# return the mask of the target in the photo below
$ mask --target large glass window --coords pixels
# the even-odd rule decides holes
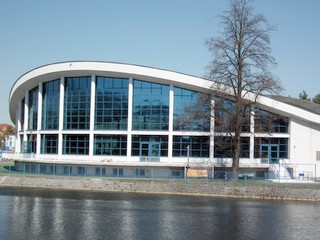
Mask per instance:
[[[58,135],[48,134],[45,134],[41,135],[41,153],[44,154],[57,154],[58,152]]]
[[[241,111],[241,115],[237,115],[236,112],[236,103],[232,101],[220,98],[215,98],[215,132],[220,132],[233,133],[235,130],[235,124],[237,120],[237,118],[240,118],[242,125],[241,132],[250,132],[250,107],[249,105],[245,105],[243,106]]]
[[[209,144],[210,146],[209,139],[210,141],[209,136],[174,136],[173,139],[173,156],[178,157],[186,157],[188,152],[188,145],[189,147],[189,156],[192,157],[209,157]]]
[[[90,129],[90,107],[91,85],[91,77],[73,77],[71,78],[65,78],[65,86],[64,109],[64,129]]]
[[[221,136],[215,136],[214,141],[214,157],[217,158],[232,158],[233,152],[233,148],[234,144],[232,143],[232,139],[231,137]],[[249,158],[250,154],[250,138],[248,137],[242,137],[240,141],[241,141],[240,146],[240,158]]]
[[[94,140],[94,154],[97,155],[108,155],[121,156],[125,156],[127,153],[127,136],[115,135],[95,135]]]
[[[127,129],[128,101],[128,88],[129,80],[120,78],[98,77],[97,76],[96,89],[95,117],[95,129],[116,130],[118,129],[125,130]]]
[[[89,153],[89,135],[77,135],[65,134],[67,135],[63,135],[63,154],[86,155],[90,154]]]
[[[42,115],[42,129],[47,130],[58,129],[59,123],[59,111],[60,89],[60,80],[55,80],[49,82],[43,83],[43,94]]]
[[[254,149],[254,157],[257,158],[271,158],[275,156],[272,156],[272,155],[274,151],[278,151],[277,152],[276,156],[279,158],[288,158],[288,138],[257,138],[256,136],[255,140]],[[262,151],[261,146],[265,146],[266,151]]]
[[[138,80],[134,80],[133,113],[133,130],[168,130],[169,120],[169,86],[165,85],[147,82],[142,81]]]
[[[255,112],[255,132],[266,133],[288,133],[288,118],[272,113],[260,109],[256,109]]]
[[[28,121],[29,125],[28,128],[30,130],[35,130],[37,129],[38,115],[38,87],[35,88],[29,92],[29,117]]]
[[[163,157],[168,156],[168,137],[166,136],[157,136],[133,135],[132,138],[132,156],[154,157],[158,157],[163,156]]]
[[[210,109],[211,100],[210,95],[197,93],[197,92],[175,87],[174,90],[174,108],[173,129],[181,131],[210,131]]]

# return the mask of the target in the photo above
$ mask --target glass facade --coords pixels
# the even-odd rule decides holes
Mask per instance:
[[[128,90],[129,80],[127,79],[117,78],[97,77],[96,82],[95,117],[95,129],[112,130],[126,130],[128,121]]]
[[[44,154],[57,154],[58,152],[58,135],[54,134],[45,134],[41,135],[41,153]]]
[[[280,158],[284,158],[284,159],[288,158],[288,138],[255,138],[254,151],[254,157],[257,158],[267,158],[269,159],[274,158],[275,160],[279,160]]]
[[[174,136],[173,139],[173,156],[176,157],[187,157],[188,151],[188,145],[189,147],[189,157],[199,157],[208,158],[209,156],[209,150],[210,140],[209,136]]]
[[[35,88],[29,92],[29,110],[28,129],[31,130],[35,130],[37,129],[38,115],[38,87]]]
[[[65,78],[65,85],[64,108],[64,129],[71,129],[75,130],[80,129],[90,129],[90,106],[91,98],[90,100],[91,94],[91,77],[74,77],[70,78]]]
[[[179,131],[210,131],[210,107],[211,99],[209,95],[196,93],[197,92],[175,87],[174,90],[174,110],[173,125],[173,129]]]
[[[215,136],[214,141],[214,157],[217,158],[232,158],[234,143],[233,145],[231,137],[219,136]],[[240,158],[249,158],[250,156],[250,138],[248,137],[241,137],[240,150]]]
[[[94,140],[94,155],[123,156],[127,155],[127,136],[123,135],[95,135]]]
[[[51,130],[58,129],[59,125],[59,110],[60,88],[60,80],[56,80],[44,83],[43,84],[43,89],[42,116],[42,129],[45,130]]]
[[[65,134],[67,135],[63,135],[63,154],[82,155],[88,155],[89,153],[89,135],[77,135]]]
[[[256,109],[255,112],[255,132],[264,133],[288,133],[288,123],[289,121],[287,117],[285,117],[272,113],[260,109]]]
[[[132,130],[168,130],[169,122],[169,86],[165,85],[142,81],[138,80],[134,80],[133,109]]]
[[[168,136],[157,136],[137,135],[133,135],[132,138],[132,156],[154,157],[167,157],[168,155]]]
[[[186,158],[189,150],[189,157],[198,158],[210,158],[210,140],[211,102],[212,96],[173,86],[173,101],[170,105],[170,89],[169,85],[133,79],[96,76],[95,81],[95,97],[91,99],[91,77],[66,77],[64,81],[64,96],[60,96],[60,89],[63,83],[58,79],[43,83],[42,100],[42,105],[38,106],[39,87],[29,90],[29,98],[21,100],[20,121],[20,146],[21,152],[34,153],[39,149],[41,154],[58,154],[59,134],[62,134],[62,155],[89,155],[89,146],[93,146],[91,154],[95,156],[127,156],[140,157],[140,161],[160,161],[160,157]],[[231,133],[235,121],[227,114],[235,109],[235,105],[232,101],[214,97],[215,107],[214,129],[216,133],[214,137],[214,158],[232,158],[233,146],[232,139],[223,133]],[[288,158],[288,138],[281,134],[281,138],[274,137],[264,138],[253,136],[251,140],[254,141],[254,150],[250,148],[250,137],[241,137],[241,158],[250,158],[250,151],[254,158],[272,158],[274,162],[281,158]],[[289,130],[289,119],[260,109],[255,109],[254,120],[254,133],[282,133],[287,134]],[[250,133],[250,108],[245,110],[243,133]],[[173,106],[172,127],[173,131],[169,131],[169,106]],[[41,132],[30,131],[38,128],[38,111],[41,111]],[[132,99],[129,99],[129,89],[132,83]],[[61,103],[63,107],[63,115],[59,116]],[[28,133],[24,135],[24,124],[27,126]],[[132,123],[127,117],[132,112]],[[63,125],[59,127],[59,118],[61,118]],[[90,127],[90,119],[94,119],[94,123]],[[131,152],[128,153],[129,145],[131,141]],[[132,131],[128,132],[130,122]],[[24,119],[27,113],[29,118]],[[36,148],[39,143],[41,148]],[[28,101],[28,107],[24,106]],[[94,142],[90,145],[90,139]],[[62,131],[57,132],[61,127]],[[172,147],[172,152],[168,152]],[[26,108],[29,112],[25,113]]]
[[[215,130],[216,132],[220,132],[229,133],[234,132],[235,123],[236,121],[236,117],[234,113],[236,110],[236,106],[234,102],[232,101],[216,97],[215,100],[215,108],[214,106],[215,114]],[[241,131],[245,133],[251,132],[250,131],[250,115],[251,115],[249,106],[244,106],[242,111],[241,112],[245,115],[241,116],[243,124]]]

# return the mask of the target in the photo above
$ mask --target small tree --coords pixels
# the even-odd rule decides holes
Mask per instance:
[[[308,95],[304,89],[299,95],[299,99],[309,101],[311,101],[310,97]]]
[[[320,104],[320,93],[316,95],[312,100],[314,103],[319,104]]]
[[[229,99],[235,104],[230,108],[221,108],[220,111],[225,111],[224,117],[229,119],[228,126],[228,133],[231,139],[232,145],[232,156],[233,160],[232,167],[233,172],[238,172],[239,168],[239,164],[242,128],[247,121],[248,111],[262,93],[278,93],[283,89],[277,80],[269,71],[269,67],[275,64],[275,60],[271,55],[269,32],[275,30],[274,26],[270,26],[264,16],[260,14],[254,14],[254,9],[250,6],[251,0],[232,0],[230,9],[220,16],[223,29],[220,37],[211,38],[206,41],[206,44],[213,57],[207,68],[208,77],[214,81],[213,88],[216,94],[220,95],[222,99]]]

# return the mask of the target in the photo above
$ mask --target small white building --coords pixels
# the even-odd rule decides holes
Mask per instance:
[[[5,139],[5,151],[14,151],[15,149],[16,138],[15,135],[8,135],[10,136],[6,136]]]
[[[230,100],[218,98],[218,89],[212,90],[213,82],[206,79],[166,70],[127,64],[103,62],[64,62],[42,66],[26,73],[15,82],[10,93],[10,114],[12,121],[16,123],[17,131],[15,152],[16,166],[18,170],[75,175],[127,176],[156,177],[185,177],[186,166],[193,168],[211,169],[211,173],[230,170],[232,162],[229,135],[221,130],[212,115],[212,109],[207,111],[209,119],[207,125],[200,119],[188,120],[188,109],[197,107],[196,102],[200,94],[207,94],[211,95],[210,105],[225,101],[230,105]],[[280,96],[260,96],[255,109],[251,109],[251,113],[248,118],[248,124],[243,130],[241,137],[241,148],[240,171],[252,171],[258,177],[272,170],[280,177],[280,165],[285,168],[293,179],[300,176],[320,177],[320,109],[319,105],[297,99]],[[268,115],[278,116],[269,127],[265,124],[265,120]]]

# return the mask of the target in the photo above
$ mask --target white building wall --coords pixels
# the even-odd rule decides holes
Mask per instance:
[[[319,178],[320,176],[320,161],[316,161],[316,152],[320,150],[320,125],[304,121],[296,118],[292,118],[290,124],[290,135],[289,154],[290,164],[292,164],[298,172],[311,172]]]

